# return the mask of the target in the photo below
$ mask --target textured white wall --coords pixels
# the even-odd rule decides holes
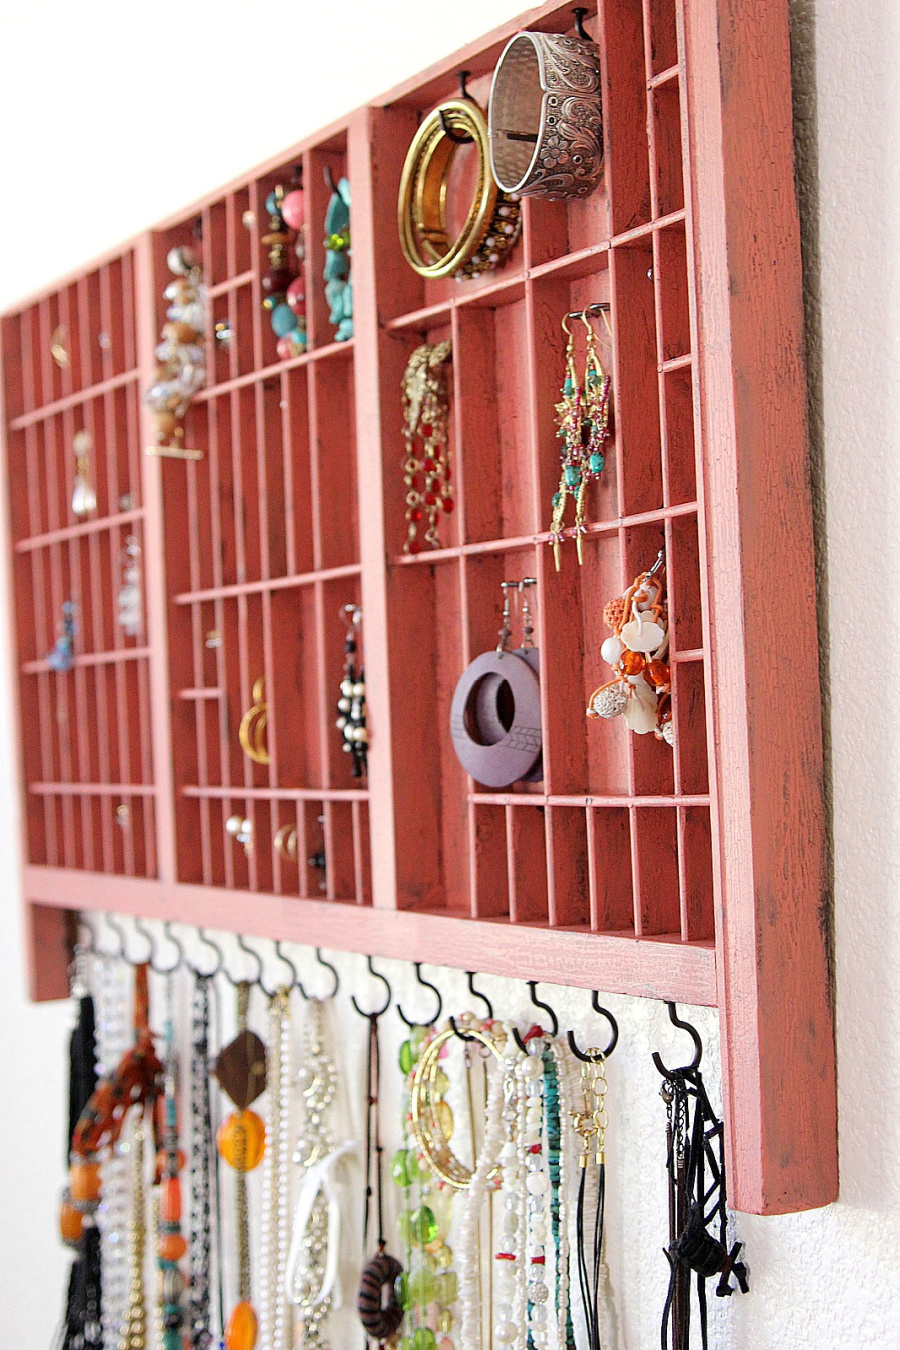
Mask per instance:
[[[825,1211],[780,1219],[739,1219],[754,1281],[752,1294],[723,1307],[722,1347],[805,1350],[848,1345],[889,1349],[900,1342],[900,1061],[898,725],[892,706],[898,655],[895,578],[900,568],[897,461],[900,346],[897,201],[900,92],[895,69],[900,14],[894,0],[796,0],[798,63],[802,75],[803,188],[809,214],[820,327],[813,357],[820,374],[821,451],[819,506],[822,584],[830,647],[842,1200]],[[90,0],[79,6],[7,0],[0,21],[0,183],[0,304],[10,303],[416,70],[518,10],[520,0],[456,0],[444,9],[407,0],[313,8],[307,1],[256,12],[234,0],[160,0],[151,8]],[[68,1009],[26,1004],[21,971],[13,772],[8,757],[0,760],[0,875],[6,878],[0,923],[0,1347],[41,1350],[51,1342],[67,1261],[55,1237],[55,1198],[62,1179],[63,1062]],[[624,1039],[609,1067],[616,1122],[611,1140],[610,1253],[628,1350],[654,1348],[662,1272],[661,1110],[649,1049],[674,1049],[661,1007],[617,998]],[[495,980],[489,986],[506,1014],[524,1012],[523,989]],[[559,993],[560,1010],[586,1029],[585,995]],[[390,967],[400,998],[418,1008],[407,970]],[[789,588],[773,577],[779,612],[791,616]],[[9,685],[0,679],[0,727],[9,727]],[[462,1002],[460,977],[450,974],[440,983]],[[698,1012],[708,1043],[715,1055],[713,1019]],[[5,619],[0,614],[0,670],[7,660]],[[205,135],[202,155],[192,150],[199,131]]]

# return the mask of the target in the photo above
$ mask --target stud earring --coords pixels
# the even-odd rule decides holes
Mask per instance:
[[[119,626],[127,636],[134,637],[139,635],[142,627],[142,600],[140,587],[141,573],[140,563],[141,549],[135,536],[128,535],[122,555],[123,576],[118,595],[118,618]]]
[[[97,497],[90,480],[90,452],[92,448],[92,439],[88,431],[82,430],[74,436],[73,445],[75,460],[75,469],[72,500],[72,512],[78,518],[88,515],[97,509]]]
[[[354,604],[345,604],[340,612],[349,622],[344,648],[345,654],[344,674],[340,687],[340,697],[337,704],[338,716],[336,724],[343,737],[342,750],[351,755],[351,773],[354,778],[360,778],[367,773],[367,752],[368,734],[366,722],[365,683],[364,669],[358,662],[358,637],[361,628],[362,614],[361,608]]]

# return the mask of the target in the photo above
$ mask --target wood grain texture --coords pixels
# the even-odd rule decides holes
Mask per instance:
[[[691,137],[693,222],[700,359],[709,628],[714,662],[708,713],[716,745],[716,922],[731,1202],[738,1208],[771,1214],[826,1204],[837,1196],[836,1106],[832,1006],[827,963],[827,912],[821,734],[806,410],[799,232],[794,186],[787,6],[763,0],[684,1],[684,34]],[[787,587],[793,612],[807,616],[794,630],[778,667],[777,688],[765,652],[772,639],[772,586]]]

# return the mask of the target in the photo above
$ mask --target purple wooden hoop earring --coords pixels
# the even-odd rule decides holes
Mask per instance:
[[[450,728],[454,749],[461,764],[477,782],[492,788],[504,787],[529,776],[541,754],[542,740],[539,679],[531,664],[513,652],[500,653],[492,651],[478,656],[463,673],[455,689],[450,712]],[[473,738],[466,724],[466,710],[474,712],[481,688],[485,690],[480,699],[482,709],[496,698],[497,680],[507,682],[512,693],[515,709],[512,725],[507,732],[495,714],[479,726],[490,734],[502,733],[494,743],[484,744]]]

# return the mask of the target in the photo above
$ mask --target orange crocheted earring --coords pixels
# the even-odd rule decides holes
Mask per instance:
[[[665,552],[661,550],[650,571],[640,574],[622,596],[614,598],[604,607],[603,618],[613,634],[602,643],[601,654],[614,670],[614,679],[594,690],[588,701],[587,716],[609,719],[622,715],[630,730],[637,734],[650,734],[672,746],[674,742],[669,665],[665,659],[669,643],[668,614],[665,587]]]

